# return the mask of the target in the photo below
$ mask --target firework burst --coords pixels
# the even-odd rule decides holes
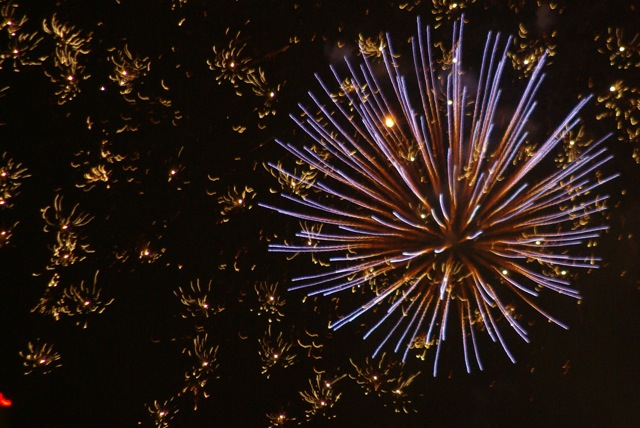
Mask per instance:
[[[319,173],[306,195],[281,194],[293,208],[263,205],[275,211],[324,226],[312,234],[299,231],[300,244],[271,244],[271,252],[327,254],[331,266],[321,273],[295,278],[293,289],[310,289],[309,295],[329,295],[359,288],[373,291],[362,305],[330,325],[335,330],[368,313],[376,313],[364,338],[379,330],[382,338],[374,356],[386,345],[406,356],[411,349],[435,347],[434,371],[436,375],[440,351],[455,313],[460,331],[467,372],[474,362],[482,369],[477,337],[483,330],[515,362],[502,330],[507,325],[528,343],[527,331],[518,319],[522,302],[564,329],[565,325],[541,308],[536,298],[547,290],[579,299],[579,292],[570,285],[571,270],[597,268],[600,259],[584,253],[588,243],[608,227],[594,224],[594,215],[606,209],[606,196],[596,196],[593,190],[616,176],[594,179],[595,171],[610,159],[600,139],[589,146],[570,162],[549,172],[554,151],[579,123],[577,114],[589,99],[584,97],[548,137],[532,148],[526,129],[536,103],[533,98],[542,81],[545,56],[539,60],[507,125],[499,131],[494,127],[499,106],[501,76],[507,62],[507,48],[501,48],[500,37],[488,34],[474,100],[463,85],[462,50],[462,24],[455,26],[452,47],[443,66],[433,60],[430,30],[423,31],[419,20],[417,38],[411,40],[414,70],[411,77],[400,74],[399,57],[394,53],[389,35],[382,55],[386,76],[363,54],[363,63],[358,69],[347,61],[348,75],[342,78],[335,68],[331,69],[341,91],[337,95],[318,77],[318,81],[331,101],[310,94],[314,106],[311,110],[301,105],[302,118],[291,117],[313,142],[305,147],[277,141],[287,151]],[[273,163],[271,168],[298,181],[306,180]]]

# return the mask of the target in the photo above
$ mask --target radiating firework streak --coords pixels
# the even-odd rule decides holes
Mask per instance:
[[[521,338],[528,342],[526,331],[505,299],[520,298],[554,324],[568,328],[537,305],[534,299],[544,288],[579,299],[579,292],[570,285],[567,268],[596,268],[600,258],[573,253],[608,227],[584,224],[595,214],[604,210],[607,197],[593,195],[596,188],[616,176],[595,180],[589,177],[610,159],[600,139],[569,164],[552,172],[536,169],[579,122],[577,114],[589,99],[584,97],[549,137],[525,161],[515,161],[527,138],[526,125],[536,105],[534,96],[542,80],[543,56],[532,74],[508,125],[499,135],[493,130],[500,97],[500,81],[506,62],[507,48],[500,54],[500,37],[488,34],[474,103],[462,83],[461,53],[463,24],[455,25],[449,71],[446,79],[437,77],[429,28],[424,34],[418,20],[418,38],[411,41],[418,90],[399,73],[389,35],[383,55],[388,81],[377,80],[372,63],[365,57],[359,71],[347,61],[349,72],[346,81],[331,67],[342,92],[336,97],[319,77],[318,81],[334,105],[309,94],[319,112],[300,106],[305,119],[291,118],[314,140],[316,149],[277,141],[282,147],[321,173],[307,196],[281,194],[298,209],[262,205],[285,215],[325,225],[321,232],[299,232],[297,236],[318,245],[272,244],[271,252],[329,252],[332,270],[295,279],[293,289],[311,288],[310,295],[330,295],[377,282],[383,283],[369,301],[331,325],[335,330],[368,312],[386,311],[365,335],[365,339],[383,325],[389,325],[375,355],[393,338],[395,352],[403,350],[405,359],[410,348],[436,346],[433,371],[436,376],[441,345],[446,339],[448,315],[457,308],[467,371],[471,371],[472,354],[481,370],[476,333],[484,329],[514,362],[498,323],[504,319]],[[273,169],[301,181],[305,180],[271,163]]]

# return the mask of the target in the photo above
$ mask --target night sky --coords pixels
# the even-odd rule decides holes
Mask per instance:
[[[119,0],[26,2],[0,0],[0,393],[7,400],[0,409],[0,427],[116,427],[427,426],[634,426],[640,424],[640,147],[640,4],[636,1],[448,0],[354,1]],[[570,327],[564,331],[527,306],[516,306],[531,340],[526,344],[501,320],[515,364],[483,332],[479,341],[485,370],[466,373],[460,336],[452,335],[441,349],[437,378],[432,376],[434,349],[411,353],[404,364],[391,347],[372,359],[379,338],[362,339],[377,316],[365,316],[334,332],[328,324],[363,304],[357,292],[307,298],[304,290],[287,291],[293,278],[329,270],[313,256],[269,252],[269,244],[293,242],[300,222],[258,205],[284,205],[279,195],[288,183],[267,163],[301,167],[275,139],[302,146],[311,142],[288,115],[299,116],[298,103],[312,106],[308,93],[323,94],[314,73],[331,82],[330,64],[345,74],[344,58],[360,64],[359,43],[376,45],[387,31],[399,53],[398,64],[413,73],[408,39],[416,33],[416,18],[432,27],[435,57],[450,49],[453,26],[463,11],[465,20],[463,54],[470,71],[480,63],[488,31],[515,37],[501,86],[505,108],[497,116],[497,129],[506,124],[533,65],[544,51],[550,52],[536,110],[529,122],[531,144],[544,139],[584,95],[594,95],[581,114],[583,135],[575,137],[576,150],[611,132],[605,144],[613,159],[594,173],[598,176],[620,175],[596,190],[609,196],[608,211],[594,215],[593,222],[610,228],[583,250],[602,258],[601,268],[572,272],[571,281],[583,297],[579,301],[549,292],[536,302]],[[562,144],[536,174],[565,167],[572,152]]]

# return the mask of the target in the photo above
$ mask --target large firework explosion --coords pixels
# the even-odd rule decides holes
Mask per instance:
[[[635,2],[544,0],[433,0],[297,1],[113,0],[36,2],[0,0],[0,344],[0,427],[151,426],[319,426],[547,426],[562,421],[575,426],[629,426],[640,419],[638,400],[640,345],[640,275],[638,235],[640,228],[640,72],[639,5]],[[439,288],[416,339],[394,348],[411,319],[420,303],[403,302],[364,342],[362,337],[399,298],[392,294],[337,332],[327,327],[370,300],[429,255],[415,256],[408,265],[376,275],[372,268],[367,281],[331,296],[305,295],[356,278],[359,274],[288,293],[287,288],[311,282],[289,278],[354,267],[365,250],[267,254],[268,243],[338,244],[313,239],[318,233],[353,234],[325,222],[298,219],[256,207],[259,202],[310,215],[333,216],[279,197],[280,191],[369,218],[368,210],[311,186],[318,181],[353,198],[366,199],[355,186],[342,184],[284,150],[274,141],[277,136],[302,150],[304,144],[359,184],[379,189],[299,129],[290,118],[300,100],[337,139],[346,139],[305,95],[310,88],[339,125],[400,183],[396,170],[354,128],[316,83],[313,72],[320,72],[333,97],[364,131],[356,89],[375,101],[358,65],[359,88],[341,57],[358,64],[361,48],[394,115],[384,129],[411,135],[388,75],[380,48],[388,44],[380,29],[390,29],[396,54],[388,59],[406,79],[410,103],[420,113],[423,109],[409,42],[418,14],[434,31],[430,45],[439,104],[446,106],[446,75],[452,71],[451,31],[465,13],[463,83],[471,97],[462,129],[469,134],[486,36],[490,30],[512,35],[487,152],[494,153],[532,73],[546,54],[545,79],[534,98],[540,103],[524,126],[530,134],[502,175],[508,176],[538,149],[583,96],[594,94],[579,114],[585,123],[576,125],[550,153],[520,181],[532,187],[557,169],[567,168],[601,136],[613,132],[605,144],[614,158],[586,176],[615,171],[622,177],[591,192],[611,195],[605,211],[581,217],[580,229],[606,224],[610,228],[580,245],[549,248],[567,255],[600,255],[599,269],[575,269],[514,260],[533,271],[567,280],[580,292],[581,301],[537,286],[538,297],[522,294],[571,328],[570,334],[543,317],[500,281],[500,272],[477,268],[512,317],[528,330],[529,344],[519,338],[497,306],[491,311],[516,364],[510,364],[498,340],[492,342],[473,296],[469,302],[483,371],[477,370],[469,322],[463,342],[458,307],[465,279],[456,272],[445,340],[438,354],[438,378],[431,378],[444,301],[440,305],[430,340],[426,338]],[[425,167],[416,139],[401,160]],[[431,188],[426,196],[439,220],[444,222],[438,195]],[[510,278],[531,289],[532,281],[506,268]],[[465,343],[473,373],[467,376],[462,363]],[[435,268],[427,279],[437,287],[444,273]],[[402,322],[374,357],[375,349],[401,318]],[[328,69],[334,63],[341,79],[339,87]],[[495,68],[508,38],[502,37]],[[550,224],[535,232],[556,233]],[[350,261],[330,261],[349,253]],[[279,168],[262,168],[271,159]],[[375,212],[376,219],[398,221]],[[353,107],[344,91],[358,101]],[[437,231],[435,219],[425,219]]]
[[[401,72],[403,57],[394,53],[388,35],[375,56],[361,46],[364,62],[358,69],[347,60],[347,76],[331,69],[340,89],[336,93],[318,77],[326,97],[311,96],[313,108],[301,106],[302,116],[293,120],[311,138],[307,146],[278,142],[306,166],[306,172],[290,171],[280,165],[269,165],[296,185],[282,197],[293,204],[264,205],[278,212],[304,220],[299,244],[271,244],[271,251],[290,253],[309,252],[318,260],[326,252],[329,266],[319,273],[295,278],[292,289],[308,289],[310,295],[331,295],[361,288],[369,291],[363,304],[330,325],[335,330],[366,314],[375,312],[365,338],[378,331],[381,339],[374,356],[387,344],[406,358],[410,351],[435,347],[434,372],[436,376],[441,346],[447,337],[447,328],[456,322],[461,335],[466,369],[470,372],[473,361],[482,370],[478,335],[483,330],[515,362],[501,326],[508,324],[519,337],[528,342],[527,330],[519,319],[524,305],[532,308],[551,322],[568,328],[538,304],[539,295],[551,291],[578,299],[581,295],[570,283],[573,268],[588,269],[598,267],[600,259],[589,254],[587,247],[607,226],[597,224],[597,214],[605,211],[607,196],[598,196],[594,190],[616,176],[594,178],[597,170],[611,158],[600,140],[592,144],[570,162],[551,170],[545,166],[560,144],[579,125],[578,113],[590,99],[584,96],[546,139],[531,138],[526,131],[536,106],[534,98],[543,78],[544,55],[539,59],[516,106],[505,126],[496,127],[500,110],[500,83],[509,55],[497,35],[488,35],[473,98],[465,83],[473,81],[473,75],[462,67],[462,23],[454,28],[452,47],[441,62],[434,59],[429,28],[424,33],[418,20],[418,36],[411,40],[414,70],[406,75]],[[386,73],[374,60],[381,56]]]

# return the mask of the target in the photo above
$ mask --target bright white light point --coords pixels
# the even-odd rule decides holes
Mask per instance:
[[[530,64],[529,63],[529,60],[527,59],[526,59],[522,62],[526,65]]]
[[[562,270],[561,273],[561,275],[566,275],[567,273],[567,271],[566,270]]]
[[[272,301],[274,300],[274,296],[269,296],[269,300]]]
[[[279,354],[274,354],[274,359],[278,359],[279,358]]]
[[[620,53],[621,52],[625,51],[625,47],[624,46],[620,46],[619,49]]]
[[[385,125],[389,128],[393,127],[395,124],[394,120],[389,116],[385,118]]]
[[[421,219],[425,219],[426,217],[427,216],[423,213],[424,214],[420,214]]]
[[[373,377],[373,380],[378,380],[378,378],[375,374]]]
[[[74,80],[74,76],[71,75],[67,77],[68,82],[69,81],[73,81]]]
[[[92,303],[89,301],[85,301],[84,304],[86,306],[90,305]]]
[[[242,204],[243,203],[243,199],[239,199],[238,202],[238,204]]]
[[[44,358],[42,359],[40,359],[39,362],[41,364],[43,364],[47,362],[48,361]]]
[[[105,91],[106,89],[106,87],[105,86],[101,86],[100,89],[100,91]]]
[[[176,174],[176,170],[172,170],[174,169],[170,170],[170,175],[175,175]]]
[[[231,62],[230,64],[230,68],[235,68],[235,62]]]
[[[541,243],[540,239],[539,241],[538,239],[535,243],[537,244],[535,245],[540,245]]]
[[[573,140],[572,139],[569,143],[571,146],[575,144],[575,141]]]
[[[17,54],[20,52],[16,49],[14,49],[13,52],[13,54]]]
[[[270,92],[269,97],[271,98],[275,97],[275,92]]]
[[[503,275],[507,275],[509,272],[508,270],[504,269],[503,268],[502,273]]]
[[[609,88],[610,92],[614,92],[616,90],[615,86],[611,85],[613,86],[609,86],[611,87]]]
[[[451,100],[447,100],[447,104],[450,105],[454,104],[453,103],[453,101]]]

